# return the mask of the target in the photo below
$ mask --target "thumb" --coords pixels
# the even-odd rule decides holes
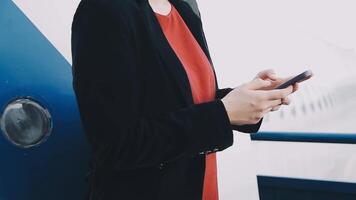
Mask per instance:
[[[260,78],[257,78],[247,84],[246,85],[247,88],[252,90],[256,90],[261,89],[265,87],[267,87],[271,85],[271,81],[267,80],[264,80]]]
[[[264,80],[268,79],[272,80],[276,80],[277,79],[277,75],[275,74],[274,70],[270,69],[268,70],[266,70],[264,74],[260,78]]]
[[[275,80],[273,81],[277,80],[277,75],[273,72],[275,71],[270,71],[266,74],[266,78],[270,79],[271,80]]]
[[[259,72],[255,78],[260,78],[264,80],[268,79],[275,80],[277,79],[277,77],[273,69],[269,69],[267,70],[266,70]]]

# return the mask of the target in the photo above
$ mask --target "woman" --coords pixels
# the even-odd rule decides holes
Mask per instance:
[[[90,176],[90,199],[100,200],[129,199],[179,200],[218,199],[215,152],[224,150],[233,144],[233,130],[251,133],[258,131],[264,115],[272,110],[276,110],[280,105],[289,103],[287,96],[297,89],[292,87],[281,90],[270,90],[285,79],[276,78],[271,70],[260,72],[254,80],[238,87],[219,89],[198,12],[194,12],[190,4],[181,0],[82,0],[76,12],[72,27],[73,82],[82,121],[92,149],[92,172]]]

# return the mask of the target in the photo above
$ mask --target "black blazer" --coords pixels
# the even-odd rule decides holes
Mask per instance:
[[[194,104],[187,76],[181,63],[167,41],[147,0],[83,0],[77,9],[72,26],[73,84],[83,125],[91,145],[93,166],[90,178],[90,198],[97,200],[140,199],[151,200],[196,200],[201,199],[205,166],[205,154],[223,150],[233,144],[233,129],[245,132],[257,132],[262,121],[255,125],[238,126],[230,124],[225,108],[221,100],[232,88],[217,89],[215,100],[206,103]],[[194,12],[189,4],[181,0],[170,0],[179,12],[211,62],[198,11]]]

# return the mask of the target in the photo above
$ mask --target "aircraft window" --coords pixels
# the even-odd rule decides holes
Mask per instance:
[[[320,111],[322,111],[323,110],[321,98],[320,100],[319,98],[318,102],[318,106]]]
[[[305,103],[303,103],[302,107],[302,111],[305,116],[307,113],[307,109]]]
[[[334,102],[332,97],[330,93],[329,92],[328,97],[330,104],[331,107],[334,107]]]
[[[284,117],[284,113],[282,109],[280,112],[280,118],[283,119]]]
[[[330,107],[329,106],[329,103],[326,96],[323,96],[323,102],[326,108]]]
[[[296,109],[294,106],[291,110],[291,113],[293,117],[296,117],[297,114]]]
[[[314,103],[310,103],[310,107],[313,113],[314,111],[315,113],[315,108]]]
[[[19,147],[23,148],[27,148],[35,146],[43,142],[48,137],[51,132],[52,128],[52,123],[51,116],[47,110],[37,103],[29,99],[18,99],[14,101],[9,103],[5,109],[1,118],[1,128],[3,133],[8,140],[13,144]]]

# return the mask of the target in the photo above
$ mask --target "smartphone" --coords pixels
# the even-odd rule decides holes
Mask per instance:
[[[289,87],[289,86],[294,84],[297,83],[302,82],[309,79],[313,76],[313,74],[311,70],[308,70],[304,72],[283,83],[275,88],[276,89],[283,89]]]

